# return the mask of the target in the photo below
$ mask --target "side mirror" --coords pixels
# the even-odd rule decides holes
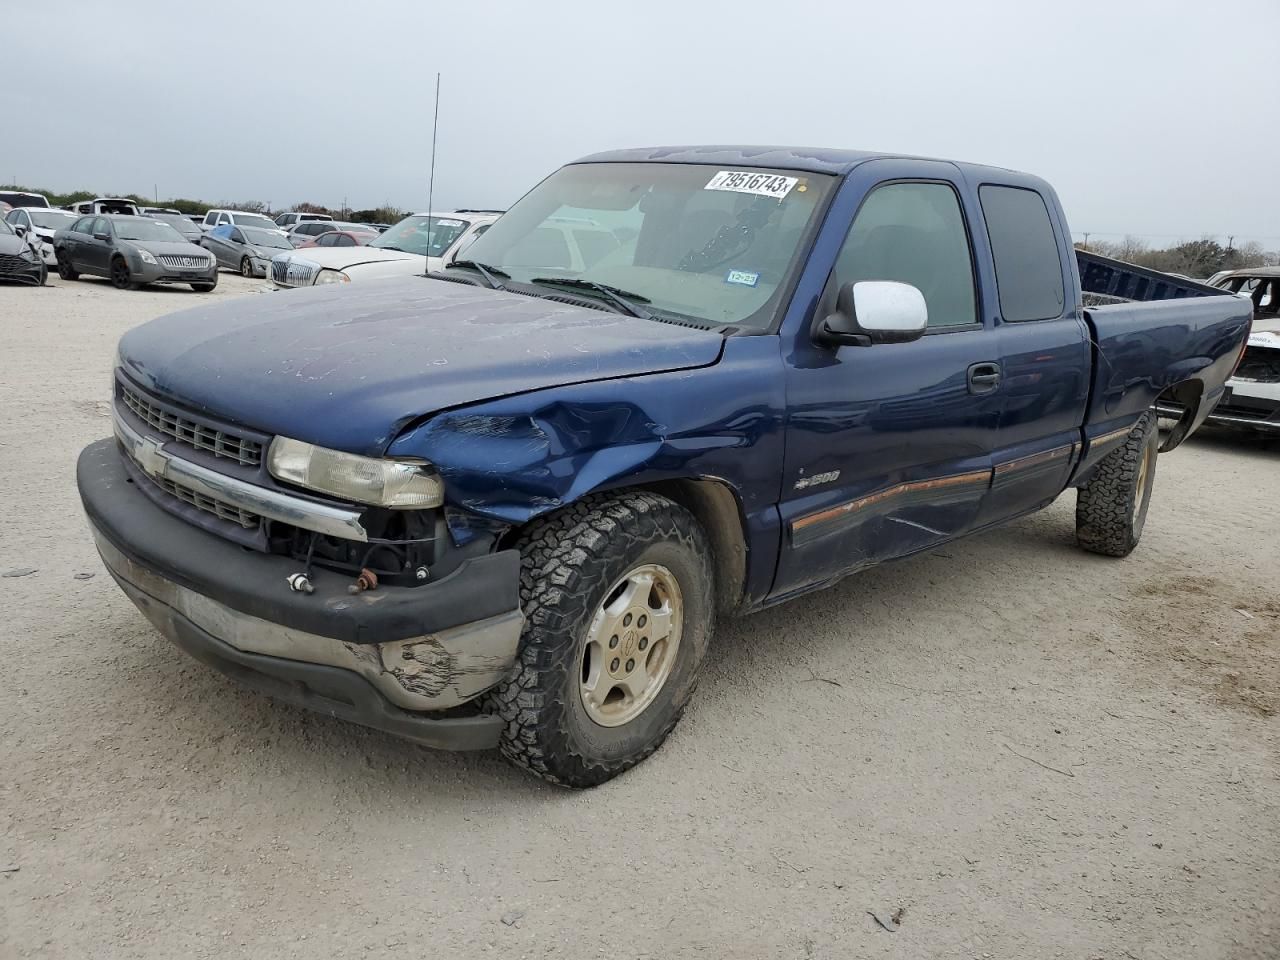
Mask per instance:
[[[100,241],[109,242],[111,238],[111,234],[104,232],[97,232],[93,234],[94,239]]]
[[[927,304],[921,291],[912,285],[893,281],[862,281],[843,285],[839,290],[836,311],[824,318],[819,328],[819,339],[827,343],[867,346],[877,343],[902,343],[920,339],[927,327]]]
[[[15,232],[18,236],[24,236],[27,231],[27,227],[24,225],[20,225],[14,224],[13,228]]]

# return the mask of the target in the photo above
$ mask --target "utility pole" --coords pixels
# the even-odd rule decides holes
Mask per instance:
[[[1084,238],[1084,243],[1085,247],[1088,247],[1090,234],[1088,231],[1083,234]]]
[[[153,188],[157,205],[158,205],[158,184],[153,184]]]
[[[1233,248],[1234,235],[1229,235],[1227,251],[1230,252]]]

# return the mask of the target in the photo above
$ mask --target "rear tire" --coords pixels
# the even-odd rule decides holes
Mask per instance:
[[[191,287],[194,292],[205,293],[211,292],[216,288],[217,284],[216,275],[213,282],[201,283],[192,283]]]
[[[1088,551],[1114,557],[1126,557],[1137,545],[1142,535],[1154,481],[1159,442],[1156,413],[1148,411],[1136,424],[1122,445],[1101,460],[1087,483],[1079,488],[1077,495],[1076,534],[1079,545]]]
[[[79,279],[79,273],[72,267],[71,263],[64,251],[58,251],[56,254],[57,267],[60,278],[65,281],[74,281]]]
[[[552,783],[581,788],[599,785],[653,754],[676,724],[694,689],[714,624],[711,569],[705,536],[692,515],[670,500],[645,492],[588,498],[530,526],[521,539],[521,600],[526,620],[516,664],[508,678],[485,697],[488,708],[506,721],[499,748],[509,761]]]

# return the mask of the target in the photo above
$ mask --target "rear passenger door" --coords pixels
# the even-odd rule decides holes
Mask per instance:
[[[994,317],[1003,367],[1003,403],[994,454],[992,489],[979,524],[996,522],[1042,507],[1063,492],[1080,452],[1080,428],[1084,418],[1090,382],[1091,351],[1079,299],[1074,256],[1053,193],[1037,189],[1037,182],[981,183],[977,190],[993,264],[997,294]]]
[[[953,165],[926,161],[871,161],[851,173],[843,189],[866,190],[817,310],[820,317],[834,306],[834,294],[842,284],[864,280],[892,280],[911,284],[923,292],[928,310],[928,333],[911,343],[832,347],[815,344],[806,333],[797,340],[787,363],[788,423],[781,509],[786,537],[773,595],[778,598],[870,564],[911,553],[968,532],[974,526],[989,485],[1001,396],[998,333],[984,318],[971,237],[977,215]],[[911,179],[881,180],[878,171],[910,171]]]

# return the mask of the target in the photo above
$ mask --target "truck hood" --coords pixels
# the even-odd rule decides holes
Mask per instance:
[[[549,300],[412,276],[361,285],[330,285],[248,297],[166,316],[129,331],[120,342],[120,357],[127,373],[142,386],[190,408],[270,434],[279,434],[349,452],[378,456],[407,424],[444,409],[547,387],[699,367],[717,362],[724,341],[718,333],[641,319]]]

